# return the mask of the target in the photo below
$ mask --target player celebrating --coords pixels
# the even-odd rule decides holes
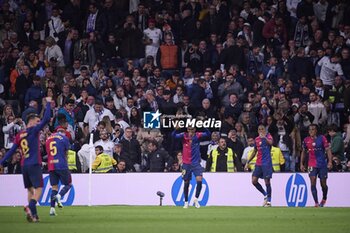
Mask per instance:
[[[210,137],[210,131],[206,129],[205,132],[196,132],[196,129],[192,127],[187,127],[187,133],[181,133],[177,134],[175,129],[172,134],[173,138],[179,139],[183,139],[183,170],[182,174],[184,182],[184,191],[185,203],[183,208],[188,208],[188,198],[189,186],[192,175],[192,173],[195,175],[197,184],[196,186],[196,190],[194,202],[196,208],[200,208],[200,205],[198,201],[198,198],[200,194],[202,186],[203,169],[200,164],[201,161],[200,146],[199,142],[202,137]]]
[[[264,196],[264,201],[263,206],[267,207],[271,207],[271,194],[272,192],[270,180],[272,177],[273,168],[272,167],[271,152],[271,147],[273,143],[272,135],[266,133],[266,129],[263,125],[259,125],[258,130],[259,136],[255,138],[255,143],[254,150],[251,156],[245,166],[245,170],[248,170],[248,166],[251,160],[253,160],[256,155],[257,157],[255,168],[252,174],[252,183]],[[265,182],[266,188],[266,192],[258,181],[259,178],[263,178]]]
[[[50,216],[56,216],[55,206],[55,202],[57,202],[57,207],[62,208],[61,198],[70,190],[71,186],[71,175],[69,169],[68,170],[67,156],[70,145],[68,137],[66,135],[66,131],[64,127],[60,126],[56,128],[56,133],[52,134],[46,141],[46,150],[48,157],[48,168],[50,175],[50,182],[52,187],[51,196],[51,201]],[[64,186],[58,195],[58,184],[60,180]]]
[[[50,120],[51,114],[51,97],[46,97],[46,101],[47,101],[45,113],[43,117],[42,122],[37,114],[32,114],[28,115],[27,120],[27,128],[17,134],[15,139],[14,144],[4,157],[0,162],[1,165],[5,161],[12,156],[18,147],[20,148],[21,158],[21,163],[24,185],[27,190],[28,194],[28,199],[29,205],[24,207],[27,219],[30,222],[38,222],[39,218],[37,213],[36,204],[40,197],[41,197],[43,184],[42,172],[41,168],[42,160],[41,155],[39,149],[40,142],[39,137],[40,132],[44,127]]]
[[[315,207],[322,207],[326,204],[328,190],[327,181],[328,172],[327,168],[330,169],[332,168],[332,155],[330,147],[328,142],[326,138],[322,135],[317,135],[318,131],[317,126],[318,125],[312,124],[309,127],[309,136],[304,139],[303,144],[303,149],[301,155],[300,171],[306,171],[304,165],[306,153],[308,154],[308,169],[310,180],[311,186],[311,190],[315,203]],[[317,176],[319,177],[321,184],[323,194],[323,198],[320,204],[318,201],[317,190],[316,186]],[[328,164],[325,154],[326,151],[328,158]]]

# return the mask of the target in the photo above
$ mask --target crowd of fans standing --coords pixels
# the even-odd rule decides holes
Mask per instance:
[[[169,129],[143,129],[143,112],[158,111],[167,115],[190,115],[199,119],[215,118],[222,121],[221,129],[211,129],[212,136],[201,142],[201,152],[204,165],[210,151],[217,147],[220,137],[225,137],[229,148],[233,150],[240,162],[245,163],[259,124],[264,124],[274,139],[275,146],[281,150],[285,161],[281,171],[296,172],[303,140],[308,134],[307,128],[311,124],[318,124],[321,133],[326,135],[331,143],[334,160],[334,171],[346,171],[350,169],[349,157],[350,125],[350,4],[344,0],[248,0],[244,1],[206,0],[173,1],[149,0],[112,0],[92,1],[70,0],[1,0],[0,5],[0,100],[1,111],[0,158],[13,144],[14,136],[25,127],[27,115],[31,113],[44,114],[45,97],[53,97],[50,125],[40,135],[42,158],[46,162],[45,140],[62,122],[66,122],[76,160],[75,172],[86,172],[88,168],[89,140],[92,133],[94,144],[115,159],[117,172],[150,172],[181,171],[181,143],[174,140]],[[0,168],[1,173],[20,173],[20,154],[18,153]]]

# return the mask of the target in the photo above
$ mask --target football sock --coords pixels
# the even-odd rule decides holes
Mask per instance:
[[[264,196],[266,196],[266,192],[265,191],[259,182],[258,182],[255,184],[254,185],[258,191],[259,190]]]
[[[322,186],[323,198],[323,200],[327,200],[328,188],[328,187],[326,184],[323,188]]]
[[[185,202],[188,202],[188,198],[189,186],[189,181],[186,182],[185,180],[184,185],[184,194]]]
[[[267,199],[268,203],[269,202],[271,201],[271,197],[272,191],[271,184],[266,184]]]
[[[57,194],[59,192],[56,190],[52,190],[51,193],[51,207],[55,208],[53,207],[55,207],[55,202],[54,198]]]
[[[32,215],[33,216],[37,216],[37,212],[36,205],[37,201],[35,199],[31,199],[29,203],[29,207],[31,211]]]
[[[59,194],[60,194],[62,198],[68,191],[69,191],[72,186],[70,183],[69,185],[65,185],[62,189]]]
[[[200,194],[202,187],[202,181],[197,181],[196,192],[195,197],[198,198]]]
[[[311,185],[311,190],[313,198],[316,204],[317,203],[318,203],[317,189],[315,185]]]

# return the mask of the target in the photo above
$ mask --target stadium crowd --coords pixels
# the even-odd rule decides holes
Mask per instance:
[[[179,172],[182,164],[181,143],[171,137],[172,129],[143,129],[143,112],[158,111],[166,115],[188,115],[200,119],[214,118],[222,121],[222,128],[210,129],[211,137],[200,142],[203,166],[208,171],[221,171],[211,167],[214,158],[209,158],[210,163],[204,165],[212,150],[218,147],[220,137],[226,138],[226,144],[222,142],[223,147],[231,148],[235,155],[235,171],[242,171],[252,149],[258,132],[258,125],[264,124],[273,138],[274,150],[278,150],[278,166],[274,167],[275,171],[298,172],[303,139],[308,135],[308,126],[315,123],[331,143],[333,158],[333,172],[350,171],[350,20],[350,3],[345,0],[330,1],[326,0],[226,0],[162,0],[112,0],[92,1],[70,0],[0,0],[0,104],[1,108],[0,158],[11,148],[16,134],[25,127],[28,114],[35,113],[43,116],[46,97],[53,97],[50,123],[41,133],[40,138],[44,172],[46,159],[45,140],[58,127],[65,127],[72,143],[68,157],[69,169],[74,172],[87,172],[89,163],[89,139],[92,134],[96,153],[93,166],[97,168],[103,152],[111,157],[116,172]],[[21,172],[19,151],[0,169],[0,173],[16,174]]]

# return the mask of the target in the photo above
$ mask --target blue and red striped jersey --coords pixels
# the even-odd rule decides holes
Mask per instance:
[[[14,142],[15,146],[19,147],[20,148],[21,156],[21,165],[23,166],[40,164],[41,166],[42,160],[40,150],[40,142],[39,138],[40,132],[44,127],[50,120],[51,114],[51,106],[49,102],[46,106],[46,108],[45,113],[43,118],[39,124],[33,127],[28,128],[22,131],[17,134]]]
[[[210,131],[206,130],[205,132],[196,132],[194,136],[192,137],[189,136],[188,133],[182,133],[176,134],[175,130],[173,133],[173,137],[177,139],[182,139],[183,145],[183,154],[182,152],[183,160],[183,164],[191,164],[195,165],[200,164],[201,160],[200,145],[200,139],[203,137],[209,137],[210,135]]]
[[[255,148],[257,151],[257,156],[256,165],[260,166],[263,165],[271,165],[272,167],[271,152],[271,145],[268,144],[266,139],[272,140],[272,137],[269,133],[268,135],[267,133],[266,138],[262,138],[259,136],[255,138]]]
[[[67,156],[67,152],[69,149],[70,145],[69,140],[64,134],[58,133],[53,133],[46,141],[46,150],[48,157],[48,169],[49,171],[58,170],[64,170],[68,169]]]
[[[303,142],[303,146],[304,150],[308,153],[308,166],[310,167],[323,168],[327,167],[327,161],[326,150],[329,146],[329,143],[324,135],[320,135],[315,138],[310,137],[310,136],[305,138]]]

